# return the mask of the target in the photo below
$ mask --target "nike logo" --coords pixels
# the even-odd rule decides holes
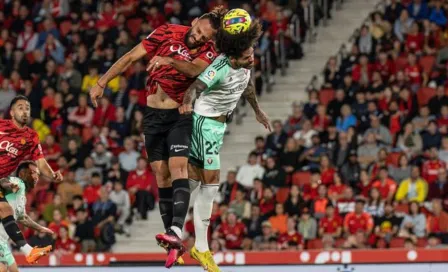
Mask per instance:
[[[187,148],[184,148],[180,149],[174,149],[175,152],[179,152],[184,150]]]
[[[18,234],[19,234],[22,232],[20,231],[15,232]]]
[[[160,215],[162,216],[161,217],[168,215],[165,213]]]
[[[4,132],[0,132],[0,135],[8,135],[9,133]]]
[[[174,205],[176,205],[184,203],[183,201],[178,201],[180,202],[175,202]]]

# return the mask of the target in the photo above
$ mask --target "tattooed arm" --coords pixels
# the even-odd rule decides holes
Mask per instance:
[[[270,121],[267,115],[261,109],[259,105],[256,93],[254,79],[252,75],[248,85],[243,93],[243,95],[249,103],[253,109],[255,113],[257,121],[262,124],[265,128],[271,131],[271,128]]]
[[[0,181],[0,191],[3,191],[5,195],[9,192],[16,192],[18,189],[18,185],[14,183],[10,182],[11,181],[7,178],[1,178]]]
[[[184,95],[183,103],[182,104],[179,108],[179,112],[182,114],[190,114],[192,111],[192,107],[193,103],[198,96],[204,91],[208,88],[206,84],[199,79],[196,79],[194,83],[189,87]]]
[[[40,225],[34,221],[26,214],[25,213],[22,217],[17,220],[19,222],[23,225],[39,232],[53,234],[53,231],[45,227]]]

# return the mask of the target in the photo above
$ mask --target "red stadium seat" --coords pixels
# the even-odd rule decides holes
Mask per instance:
[[[395,62],[396,68],[397,71],[404,70],[407,64],[408,64],[407,57],[403,56],[401,56],[397,58]]]
[[[135,37],[136,37],[141,28],[142,20],[141,18],[135,18],[127,21],[127,27],[128,27],[130,31],[132,36]]]
[[[376,242],[376,247],[380,249],[386,248],[387,246],[387,244],[385,240],[383,239],[378,239],[377,244]]]
[[[399,159],[402,153],[400,152],[392,152],[388,154],[387,160],[387,164],[391,164],[397,167],[399,162]]]
[[[307,249],[321,249],[323,248],[323,244],[321,239],[312,239],[314,240],[309,240],[307,243]]]
[[[390,248],[402,248],[404,247],[405,239],[401,238],[393,238],[390,243]]]
[[[63,37],[70,31],[71,27],[71,21],[70,21],[66,20],[68,21],[63,21],[60,25],[59,27],[61,36]]]
[[[25,56],[26,60],[30,63],[28,64],[33,64],[35,61],[33,53],[27,53]]]
[[[277,191],[276,196],[276,201],[279,203],[283,203],[288,199],[289,195],[289,188],[281,188]]]
[[[435,57],[433,56],[425,56],[420,59],[419,63],[423,70],[426,74],[430,75],[431,72],[435,63]]]
[[[417,91],[417,97],[418,103],[420,106],[427,105],[430,99],[436,94],[436,90],[434,88],[424,87]]]
[[[417,243],[417,247],[422,247],[420,248],[425,247],[426,247],[427,243],[427,238],[418,238]]]
[[[300,187],[306,184],[308,184],[310,183],[311,173],[307,171],[303,172],[304,171],[294,172],[292,179],[292,183],[295,185],[297,185]]]
[[[319,97],[320,103],[324,105],[328,105],[329,102],[334,99],[335,95],[335,91],[332,89],[321,89],[319,93]]]

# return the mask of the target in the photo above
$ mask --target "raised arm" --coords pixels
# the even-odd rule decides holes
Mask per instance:
[[[196,79],[194,83],[189,87],[184,95],[183,104],[179,108],[179,112],[182,114],[190,114],[192,111],[193,103],[198,96],[205,90],[209,87],[205,83],[199,79]]]
[[[130,65],[136,61],[144,57],[147,53],[146,49],[142,43],[140,43],[130,51],[124,55],[113,64],[109,69],[98,81],[96,85],[92,87],[90,91],[90,95],[93,105],[97,108],[97,99],[102,97],[105,88],[109,82],[111,80],[126,70],[127,70]]]
[[[194,78],[201,74],[207,67],[209,63],[200,58],[196,58],[191,62],[179,60],[169,57],[156,56],[151,59],[147,69],[148,73],[154,69],[158,69],[161,65],[170,65],[179,72],[187,76],[187,77]]]
[[[243,93],[243,95],[249,103],[255,112],[257,121],[262,124],[265,128],[271,131],[271,128],[270,121],[267,115],[261,109],[259,105],[256,93],[255,85],[253,75],[252,75],[248,85]]]

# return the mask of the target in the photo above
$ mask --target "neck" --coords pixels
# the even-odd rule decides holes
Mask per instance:
[[[25,124],[23,124],[23,125],[19,123],[14,119],[12,119],[12,123],[17,127],[19,128],[23,128],[27,125]]]

